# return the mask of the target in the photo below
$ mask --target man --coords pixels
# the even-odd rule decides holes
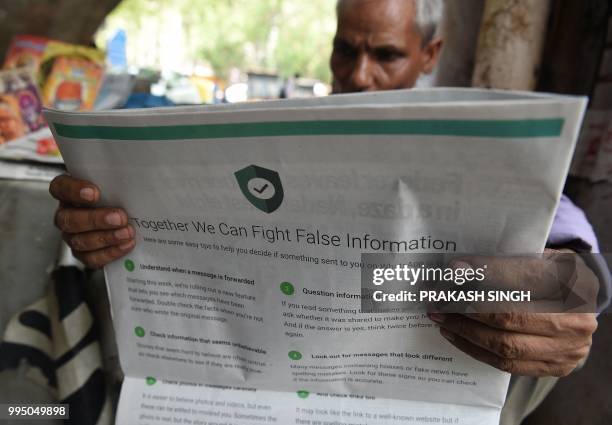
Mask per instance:
[[[338,23],[330,64],[334,79],[334,92],[352,92],[412,88],[422,73],[431,74],[437,63],[443,42],[436,34],[436,29],[442,14],[442,1],[385,1],[365,0],[351,1],[338,1],[337,9]]]
[[[514,374],[528,376],[514,379],[501,417],[504,424],[518,423],[539,403],[552,387],[555,377],[569,374],[588,354],[591,344],[591,337],[597,326],[595,314],[561,314],[469,315],[450,314],[446,315],[431,315],[432,319],[440,324],[441,334],[455,346],[477,359]],[[412,88],[421,74],[433,72],[442,47],[442,41],[435,32],[442,13],[442,0],[340,0],[337,7],[338,24],[330,63],[334,78],[334,92],[347,92]],[[50,191],[61,203],[56,215],[56,223],[77,257],[89,266],[99,267],[123,256],[135,247],[134,230],[128,223],[126,211],[114,208],[92,208],[100,198],[100,191],[91,183],[62,176],[51,182]],[[581,211],[564,197],[557,213],[556,222],[549,238],[549,244],[560,247],[596,248],[597,243],[591,228]],[[522,264],[511,264],[503,270],[521,270]],[[581,279],[597,279],[591,272]],[[534,377],[554,377],[539,381]]]

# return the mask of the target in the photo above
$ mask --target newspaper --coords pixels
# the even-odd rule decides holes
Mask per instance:
[[[137,248],[126,257],[105,267],[124,380],[117,415],[117,424],[408,424],[412,423],[497,424],[510,376],[463,354],[440,336],[436,325],[421,314],[360,313],[360,259],[363,252],[385,252],[401,245],[406,252],[453,252],[536,253],[543,250],[569,165],[585,106],[584,98],[468,89],[418,90],[331,96],[326,98],[205,107],[77,113],[45,111],[70,174],[96,183],[101,188],[103,205],[125,207],[137,234]]]

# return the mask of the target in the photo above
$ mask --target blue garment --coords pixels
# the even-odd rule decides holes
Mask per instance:
[[[174,106],[176,105],[165,96],[157,96],[145,93],[132,93],[129,97],[126,103],[123,107],[124,109],[139,108],[166,107],[164,106]]]

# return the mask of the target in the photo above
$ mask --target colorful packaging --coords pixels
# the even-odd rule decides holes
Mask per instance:
[[[42,113],[42,103],[34,80],[32,68],[20,68],[0,72],[0,144],[22,136],[28,133],[36,131],[45,126],[45,122]]]
[[[16,35],[13,39],[4,60],[3,69],[11,69],[24,67],[28,67],[35,70],[37,72],[41,63],[45,51],[50,40],[45,38],[27,35]]]
[[[34,81],[41,91],[44,106],[68,110],[87,110],[92,108],[102,81],[105,59],[104,52],[94,48],[66,43],[28,35],[19,35],[14,38],[10,47],[3,67],[8,69],[17,67],[22,64],[29,64],[34,71]]]
[[[93,106],[102,81],[103,73],[102,67],[86,59],[79,57],[72,57],[60,56],[55,59],[50,73],[45,83],[42,91],[44,104],[56,109],[72,111],[81,110],[90,110]]]
[[[41,81],[43,102],[45,106],[70,111],[92,109],[103,79],[105,58],[103,52],[92,48],[57,42],[49,42],[41,63]]]
[[[22,118],[16,101],[11,95],[0,95],[0,144],[4,143],[22,136],[26,133]]]

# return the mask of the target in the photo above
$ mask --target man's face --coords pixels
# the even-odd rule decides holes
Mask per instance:
[[[422,45],[422,38],[414,25],[415,8],[412,0],[344,0],[340,2],[338,13],[338,24],[330,64],[334,79],[334,92],[338,93],[409,88],[413,87],[421,73],[430,73],[436,65],[442,42],[437,37],[425,46]]]

